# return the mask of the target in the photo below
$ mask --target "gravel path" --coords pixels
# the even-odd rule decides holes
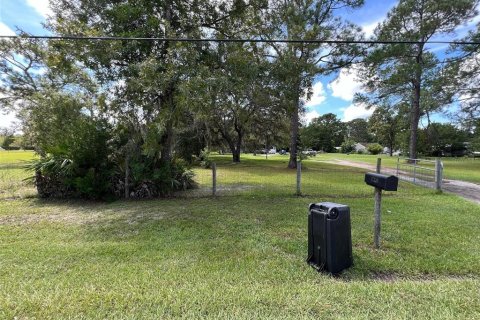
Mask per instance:
[[[455,194],[460,196],[475,203],[480,204],[480,185],[474,183],[457,180],[450,180],[444,179],[443,182],[442,189],[447,192]],[[336,159],[328,162],[344,166],[350,166],[375,171],[377,166],[366,163],[351,161]]]
[[[446,191],[452,193],[456,194],[464,198],[480,204],[480,185],[474,183],[457,180],[450,180],[444,179],[442,188]]]

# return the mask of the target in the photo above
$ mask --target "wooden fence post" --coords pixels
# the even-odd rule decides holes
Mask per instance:
[[[216,163],[212,163],[212,195],[215,196],[216,196],[217,186],[217,172]]]
[[[438,158],[436,158],[435,167],[435,176],[436,190],[440,192],[442,191],[443,172],[443,165],[440,159]]]
[[[299,196],[301,195],[301,174],[302,168],[301,170],[302,165],[301,161],[297,160],[297,171],[296,188],[296,195]]]
[[[382,191],[381,189],[376,187],[375,190],[375,197],[374,218],[374,244],[376,249],[380,249],[380,242],[381,220],[381,203]],[[378,158],[377,161],[376,172],[379,173],[381,172],[381,158]]]
[[[418,160],[414,159],[414,167],[413,180],[414,185],[416,182],[416,175],[417,161]]]

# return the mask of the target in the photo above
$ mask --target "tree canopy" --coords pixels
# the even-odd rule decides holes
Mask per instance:
[[[417,158],[417,134],[420,117],[425,114],[439,109],[452,103],[456,91],[454,85],[447,85],[449,78],[438,58],[428,47],[427,42],[436,36],[451,33],[458,26],[475,17],[478,1],[474,0],[451,1],[447,0],[401,0],[388,14],[386,19],[375,30],[375,39],[392,41],[396,40],[415,41],[415,44],[403,43],[394,43],[377,46],[370,51],[363,64],[362,78],[366,79],[364,87],[368,94],[357,95],[356,101],[365,103],[371,107],[378,105],[386,105],[393,108],[398,108],[409,105],[410,124],[409,157]]]

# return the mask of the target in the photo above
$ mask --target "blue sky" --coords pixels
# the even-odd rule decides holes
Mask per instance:
[[[48,8],[48,0],[0,0],[0,23],[2,24],[1,31],[4,31],[5,25],[13,31],[18,27],[28,32],[35,33],[45,33],[42,28],[42,24],[45,20],[46,15],[51,11]]]
[[[348,121],[359,117],[366,118],[371,114],[372,110],[366,110],[360,106],[352,105],[353,94],[360,89],[360,84],[352,74],[348,74],[345,69],[338,74],[327,77],[318,78],[314,86],[314,93],[312,99],[307,103],[308,111],[306,117],[307,121],[320,115],[331,112],[336,114],[341,120]],[[0,0],[0,35],[13,35],[17,27],[30,33],[39,35],[46,33],[42,25],[49,13],[48,0]],[[356,10],[348,9],[342,10],[341,14],[344,18],[361,26],[369,36],[377,24],[384,19],[387,13],[397,2],[392,0],[365,0],[364,6]],[[8,127],[16,118],[11,114],[6,115],[0,113],[0,127]],[[471,29],[479,19],[474,21],[465,26],[461,26],[458,31],[459,35],[465,34],[467,30]],[[438,121],[449,121],[441,115],[437,115],[434,119]]]
[[[0,35],[14,35],[18,27],[19,28],[33,34],[44,34],[46,33],[42,26],[42,21],[43,23],[49,13],[48,4],[48,0],[0,0]],[[9,127],[14,123],[16,119],[14,114],[4,114],[0,112],[0,128],[5,127]]]
[[[317,116],[330,112],[335,114],[344,121],[348,121],[359,117],[364,118],[368,117],[372,111],[353,105],[352,101],[354,93],[360,89],[360,83],[356,81],[354,75],[345,70],[341,70],[338,75],[332,75],[328,77],[317,78],[317,82],[314,86],[314,96],[323,97],[323,99],[313,99],[319,101],[324,100],[319,104],[312,102],[307,103],[308,109],[306,117],[308,121]],[[376,25],[385,18],[388,11],[394,6],[397,1],[388,0],[384,1],[374,0],[366,0],[364,6],[358,9],[345,9],[340,13],[345,19],[354,23],[362,27],[367,36],[371,35]]]
[[[367,110],[361,106],[353,105],[352,101],[354,93],[361,90],[360,86],[360,82],[356,80],[354,75],[346,70],[341,70],[339,74],[326,77],[318,78],[317,82],[314,86],[314,101],[307,102],[308,111],[305,119],[309,121],[313,118],[323,114],[331,112],[335,114],[344,121],[348,121],[357,118],[368,118],[374,110]],[[364,6],[354,10],[350,9],[344,10],[341,14],[344,18],[362,27],[367,36],[372,35],[375,28],[379,22],[383,21],[387,14],[395,5],[399,1],[387,0],[365,0]],[[480,16],[476,18],[464,25],[457,27],[456,34],[443,37],[439,37],[434,40],[450,40],[453,38],[462,37],[466,35],[468,31],[474,28],[476,24],[480,22]],[[449,46],[445,45],[431,45],[432,51],[436,52],[440,57],[444,56],[443,52]],[[431,117],[431,120],[441,122],[449,122],[450,120],[445,114],[436,114]],[[426,125],[426,120],[421,124]]]

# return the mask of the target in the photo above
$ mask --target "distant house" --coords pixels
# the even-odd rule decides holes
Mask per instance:
[[[445,156],[460,157],[462,157],[468,155],[470,147],[470,143],[468,142],[460,142],[462,143],[457,143],[445,145],[443,152]]]
[[[6,150],[1,147],[0,148],[0,151],[3,151]]]
[[[395,150],[392,152],[392,156],[399,156],[401,155],[401,151],[399,150]],[[386,147],[383,149],[383,153],[386,154],[390,154],[390,148]]]
[[[367,144],[360,143],[356,143],[354,146],[354,148],[355,152],[360,153],[358,152],[363,153],[367,153]]]

